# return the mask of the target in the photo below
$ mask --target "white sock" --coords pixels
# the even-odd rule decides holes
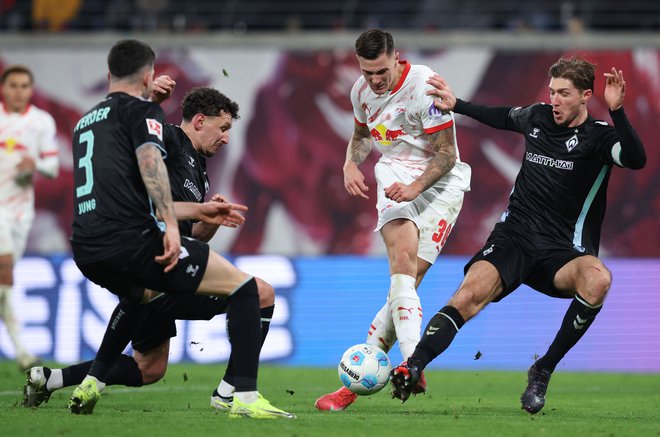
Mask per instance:
[[[395,274],[391,276],[391,283],[390,292],[388,298],[390,311],[398,340],[401,353],[405,361],[413,353],[415,348],[421,337],[420,333],[422,320],[422,313],[421,304],[415,288],[415,278],[404,274]]]
[[[255,402],[258,398],[258,392],[256,391],[251,391],[247,392],[234,392],[234,397],[238,399],[240,402],[249,404]]]
[[[235,390],[234,386],[228,383],[223,379],[217,388],[217,391],[221,397],[228,398],[233,396]]]
[[[366,343],[377,346],[382,349],[387,353],[395,343],[397,338],[395,329],[390,312],[389,303],[386,302],[376,315],[371,324],[369,330]]]
[[[86,375],[84,379],[81,384],[90,379],[95,380],[99,391],[100,392],[105,388],[106,384],[95,377],[90,375]]]
[[[47,381],[46,386],[47,390],[51,392],[63,388],[63,380],[62,369],[51,369],[51,373]]]
[[[0,317],[4,322],[9,336],[14,346],[16,352],[16,356],[19,361],[26,360],[31,357],[24,346],[20,338],[20,327],[18,322],[14,315],[11,302],[11,296],[12,286],[8,285],[0,285]]]

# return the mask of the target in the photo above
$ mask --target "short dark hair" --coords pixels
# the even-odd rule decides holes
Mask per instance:
[[[214,88],[206,87],[198,87],[191,89],[184,98],[181,105],[183,119],[190,122],[194,116],[199,113],[208,116],[219,116],[221,112],[229,113],[234,121],[239,118],[238,112],[239,108],[238,104]]]
[[[593,91],[595,75],[596,64],[591,63],[579,56],[573,56],[571,57],[562,57],[550,67],[548,74],[550,78],[563,78],[571,81],[578,90],[583,91],[589,89]]]
[[[127,39],[118,41],[111,49],[108,55],[107,61],[110,74],[115,78],[120,79],[133,75],[146,66],[153,66],[155,59],[155,54],[149,45],[136,40]]]
[[[4,84],[9,76],[12,74],[24,74],[28,75],[31,83],[33,83],[34,79],[32,71],[27,67],[23,65],[13,65],[6,68],[3,72],[0,78],[0,83]]]
[[[374,60],[384,53],[391,55],[394,50],[393,38],[391,34],[385,31],[378,29],[371,29],[361,34],[357,39],[355,43],[356,54],[361,57],[370,60]]]

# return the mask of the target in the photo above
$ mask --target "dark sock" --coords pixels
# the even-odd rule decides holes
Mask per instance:
[[[109,371],[107,375],[106,385],[122,385],[135,387],[139,387],[143,385],[142,375],[137,364],[133,358],[127,355],[122,354]],[[63,387],[66,387],[80,384],[88,373],[93,362],[92,360],[80,363],[62,369]]]
[[[565,315],[560,328],[555,338],[551,344],[546,354],[536,362],[537,367],[543,368],[553,372],[560,361],[566,354],[580,339],[592,324],[596,316],[601,309],[602,305],[596,306],[590,305],[580,296],[576,294]]]
[[[409,358],[408,363],[415,365],[421,370],[425,368],[431,361],[449,347],[459,329],[464,325],[465,321],[457,309],[451,306],[445,306],[439,311],[434,316],[427,325],[423,335],[414,352]]]
[[[261,327],[262,337],[260,351],[260,353],[268,333],[270,324],[274,311],[274,305],[270,305],[272,306],[262,308],[260,309],[261,317]],[[223,380],[229,384],[234,385],[234,379],[232,359],[232,351],[229,358],[226,371]]]
[[[108,373],[112,367],[132,338],[133,334],[144,318],[146,311],[142,310],[137,302],[128,299],[122,298],[112,315],[100,346],[94,361],[91,366],[88,374],[95,377],[102,382],[107,382]]]
[[[121,385],[133,387],[139,387],[143,385],[143,380],[142,375],[137,363],[133,357],[123,354],[122,354],[109,371],[107,377],[106,385]]]
[[[255,279],[251,278],[228,298],[227,324],[228,334],[232,349],[230,361],[233,365],[234,385],[237,392],[257,390],[257,379],[261,341],[259,317],[260,312],[258,290]]]
[[[93,361],[92,360],[80,363],[79,363],[62,369],[63,387],[73,386],[80,384],[88,373]]]

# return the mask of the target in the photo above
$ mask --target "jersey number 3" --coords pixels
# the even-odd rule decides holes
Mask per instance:
[[[85,172],[85,184],[76,187],[76,197],[79,198],[90,194],[92,191],[94,183],[93,176],[92,159],[94,148],[94,135],[92,131],[86,131],[80,135],[79,142],[81,144],[86,143],[86,154],[78,160],[78,168],[84,168]]]

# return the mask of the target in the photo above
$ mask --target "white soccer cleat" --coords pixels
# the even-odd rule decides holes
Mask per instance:
[[[23,395],[22,406],[27,408],[30,407],[37,407],[44,402],[48,402],[49,399],[52,393],[47,388],[47,379],[45,376],[43,367],[32,367],[26,371],[26,382],[23,388]]]

